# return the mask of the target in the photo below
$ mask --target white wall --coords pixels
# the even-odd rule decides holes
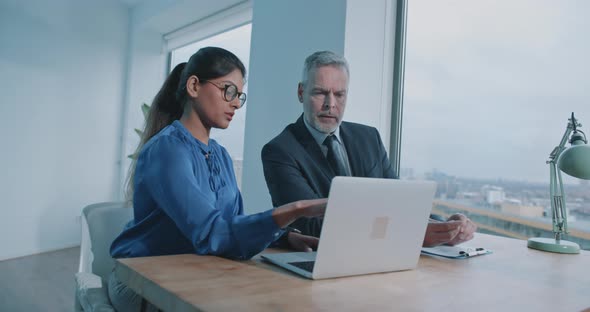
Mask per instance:
[[[126,91],[125,101],[122,118],[122,129],[121,138],[122,154],[119,155],[122,160],[118,169],[120,179],[119,194],[120,198],[124,198],[124,191],[125,187],[124,182],[127,178],[128,169],[130,164],[130,159],[126,156],[134,153],[139,141],[139,136],[135,133],[134,128],[143,129],[144,125],[144,119],[141,109],[142,103],[152,104],[151,102],[161,86],[166,76],[167,57],[166,53],[162,50],[163,42],[161,33],[146,28],[136,23],[131,23],[129,35],[130,39],[129,44],[129,61],[127,70]]]
[[[90,203],[117,199],[119,185],[117,167],[119,156],[120,113],[123,97],[125,61],[125,50],[127,45],[128,9],[117,2],[62,0],[3,0],[0,4],[0,196],[0,260],[79,244],[80,232],[78,220],[82,207]]]
[[[312,0],[287,1],[259,0],[254,2],[249,87],[249,105],[246,118],[246,130],[242,185],[246,212],[252,213],[265,210],[271,207],[271,199],[264,179],[260,152],[264,144],[280,133],[288,124],[294,122],[302,112],[302,107],[296,96],[297,84],[300,80],[305,57],[318,50],[329,50],[343,55],[348,59],[351,71],[348,101],[344,119],[374,126],[381,131],[384,143],[388,143],[391,95],[390,87],[392,72],[391,59],[394,36],[392,29],[394,0],[377,0],[373,1],[349,0],[316,1]]]

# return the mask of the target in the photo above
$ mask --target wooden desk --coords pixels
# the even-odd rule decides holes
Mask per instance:
[[[258,257],[251,261],[239,262],[211,256],[183,255],[122,259],[116,264],[116,273],[119,279],[150,301],[165,311],[363,311],[576,311],[590,307],[590,252],[583,251],[580,255],[554,254],[528,249],[525,241],[480,234],[467,245],[475,247],[485,247],[494,250],[493,254],[462,260],[454,260],[422,255],[416,270],[314,281],[305,279],[263,262]]]

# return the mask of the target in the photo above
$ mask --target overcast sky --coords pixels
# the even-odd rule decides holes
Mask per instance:
[[[412,168],[419,174],[434,168],[455,176],[481,178],[497,178],[541,182],[548,182],[549,167],[545,162],[549,154],[561,139],[572,111],[583,125],[582,129],[590,135],[590,23],[587,17],[590,12],[590,1],[509,0],[497,1],[443,1],[409,0],[402,152],[402,168]]]

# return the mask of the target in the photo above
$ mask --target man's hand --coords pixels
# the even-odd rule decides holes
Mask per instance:
[[[477,226],[468,218],[462,214],[453,214],[446,220],[452,222],[457,222],[457,221],[461,223],[459,233],[450,241],[446,244],[453,246],[470,240],[474,237],[474,233],[477,229]]]
[[[451,245],[451,246],[459,244],[472,239],[477,228],[477,227],[472,221],[462,214],[454,214],[448,218],[446,222],[431,221],[428,225],[423,243],[423,247],[432,247],[444,244]]]
[[[291,248],[297,251],[310,252],[317,249],[318,243],[319,243],[319,239],[315,237],[304,235],[298,233],[292,232],[288,232],[288,242]]]
[[[457,235],[460,231],[461,222],[457,221],[437,222],[439,221],[430,221],[427,227],[425,237],[423,243],[423,247],[432,247],[451,242]]]

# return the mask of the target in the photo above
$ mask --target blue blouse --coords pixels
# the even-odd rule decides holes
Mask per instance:
[[[206,254],[238,259],[248,259],[262,251],[284,233],[272,219],[272,209],[258,214],[244,215],[242,198],[237,186],[233,169],[232,161],[226,150],[211,138],[208,145],[197,140],[179,121],[175,121],[150,139],[141,150],[137,163],[134,179],[134,195],[133,199],[134,219],[129,222],[123,231],[112,243],[110,251],[112,257],[119,258],[189,253]]]

